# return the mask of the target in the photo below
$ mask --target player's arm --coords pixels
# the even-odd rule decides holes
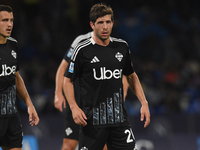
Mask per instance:
[[[29,117],[29,121],[31,125],[32,126],[37,125],[39,122],[39,118],[34,106],[33,105],[29,95],[26,88],[23,80],[18,71],[15,73],[16,77],[16,90],[17,94],[22,101],[26,104],[28,111]]]
[[[63,87],[65,96],[66,96],[68,102],[71,110],[72,111],[72,115],[75,123],[82,126],[86,126],[87,124],[87,122],[85,120],[87,119],[85,113],[80,109],[75,100],[74,91],[73,83],[70,78],[64,77]]]
[[[145,122],[144,126],[145,128],[149,125],[150,121],[150,115],[148,103],[145,97],[142,87],[138,78],[137,74],[135,72],[131,74],[132,75],[127,76],[127,80],[131,89],[135,94],[139,100],[142,106],[140,112],[141,110],[140,114],[141,112],[141,121],[143,121],[145,116],[146,121],[145,119]]]
[[[67,68],[68,64],[68,63],[64,58],[58,68],[56,75],[55,86],[56,84],[55,91],[54,104],[55,108],[56,108],[60,111],[62,112],[63,111],[62,106],[65,108],[66,108],[66,101],[63,95],[63,89],[62,91],[64,76],[64,74]]]
[[[125,101],[127,94],[129,86],[126,76],[123,75],[123,80],[122,78],[123,86],[124,98],[124,102]]]

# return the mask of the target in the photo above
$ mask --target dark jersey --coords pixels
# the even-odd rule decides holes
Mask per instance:
[[[71,56],[73,53],[75,47],[78,43],[83,42],[83,41],[88,39],[92,37],[92,32],[88,32],[88,33],[81,35],[78,36],[72,43],[70,47],[66,52],[63,59],[65,59],[69,64]],[[75,91],[75,95],[77,104],[79,104],[80,94],[80,90],[79,81],[78,79],[73,82]],[[67,114],[66,118],[69,119],[67,118],[71,117],[72,113],[71,115],[71,111],[69,107],[68,102],[66,105],[67,109],[65,110],[67,110],[66,114]]]
[[[71,61],[69,66],[64,75],[74,80],[79,77],[80,82],[81,94],[80,99],[81,107],[88,119],[88,124],[92,124],[98,126],[115,126],[129,123],[128,122],[127,115],[126,111],[124,107],[123,98],[123,89],[122,78],[123,74],[125,75],[129,75],[134,72],[131,61],[129,48],[127,44],[124,40],[114,38],[110,38],[111,41],[108,46],[101,46],[95,43],[93,39],[91,38],[77,45],[71,57]]]
[[[18,48],[17,41],[14,39],[10,37],[8,39],[7,37],[7,42],[4,44],[0,44],[0,87],[0,117],[5,116],[10,116],[18,113],[15,105],[16,101],[16,95],[15,72],[19,70],[18,61]]]
[[[72,43],[70,47],[66,52],[64,56],[64,58],[69,64],[70,60],[70,59],[75,47],[78,43],[83,42],[83,41],[92,37],[92,32],[88,32],[87,34],[79,35]]]

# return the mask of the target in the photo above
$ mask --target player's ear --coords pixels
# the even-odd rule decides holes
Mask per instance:
[[[112,21],[112,28],[114,24],[114,21]]]
[[[93,30],[94,28],[94,23],[90,21],[90,25]]]

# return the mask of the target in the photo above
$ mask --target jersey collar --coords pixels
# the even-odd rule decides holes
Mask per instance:
[[[93,35],[90,40],[93,45],[96,44],[96,43],[93,38]],[[111,42],[113,42],[113,39],[110,37],[109,37]]]

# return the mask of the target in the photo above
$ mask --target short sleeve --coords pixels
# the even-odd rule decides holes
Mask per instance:
[[[65,59],[69,64],[70,60],[73,50],[73,48],[71,46],[66,52],[63,58],[64,59]]]
[[[75,80],[80,73],[82,69],[81,70],[82,66],[80,65],[82,65],[81,61],[82,59],[82,55],[80,51],[79,52],[76,56],[76,58],[72,60],[71,58],[68,66],[65,72],[64,76],[69,78],[73,81]]]
[[[123,74],[127,76],[133,73],[134,73],[134,69],[131,57],[131,53],[127,45],[127,52],[125,58],[125,62],[123,70]]]

